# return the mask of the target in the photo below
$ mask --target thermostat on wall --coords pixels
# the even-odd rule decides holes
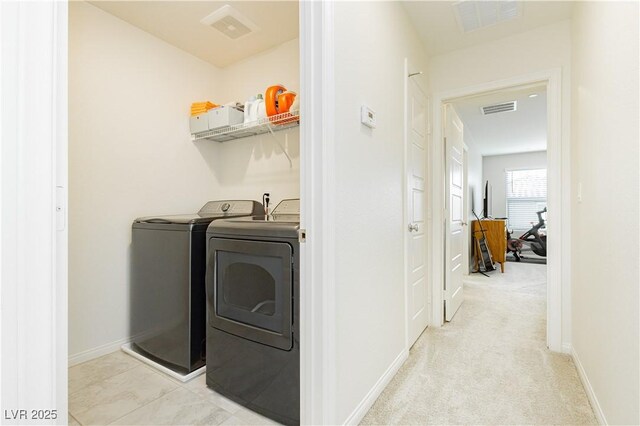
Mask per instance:
[[[362,105],[361,110],[361,123],[368,127],[373,128],[377,127],[376,126],[376,113],[369,107],[365,105]]]

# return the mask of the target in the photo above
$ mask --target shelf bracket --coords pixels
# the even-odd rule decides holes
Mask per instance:
[[[289,163],[291,169],[293,167],[291,158],[290,157],[280,142],[272,129],[271,125],[269,124],[268,123],[267,127],[271,135],[286,157]]]

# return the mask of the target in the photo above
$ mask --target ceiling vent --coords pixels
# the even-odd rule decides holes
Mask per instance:
[[[486,106],[481,107],[481,112],[482,110],[483,115],[487,115],[506,112],[516,111],[517,107],[517,101],[512,101],[503,103]]]
[[[259,30],[258,26],[231,6],[226,5],[199,21],[203,24],[210,26],[219,31],[227,37],[233,40],[236,40]]]
[[[462,0],[453,4],[457,21],[461,30],[465,33],[488,27],[520,17],[522,14],[522,6],[521,1],[513,0],[492,1],[472,0]]]

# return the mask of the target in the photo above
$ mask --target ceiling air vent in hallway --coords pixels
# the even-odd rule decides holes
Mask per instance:
[[[229,5],[226,5],[199,21],[203,24],[210,26],[219,31],[232,40],[238,39],[259,30],[259,27],[248,18],[243,15],[238,11]]]
[[[516,111],[517,107],[517,100],[508,102],[481,107],[483,115],[487,115],[505,112]]]
[[[453,4],[457,21],[461,30],[466,33],[507,21],[520,17],[522,14],[522,8],[521,1],[511,0],[492,1],[472,0],[462,0]]]

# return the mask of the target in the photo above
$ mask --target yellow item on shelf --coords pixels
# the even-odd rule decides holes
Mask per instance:
[[[191,108],[191,116],[199,115],[219,106],[208,101],[204,102],[198,102],[192,103]]]

